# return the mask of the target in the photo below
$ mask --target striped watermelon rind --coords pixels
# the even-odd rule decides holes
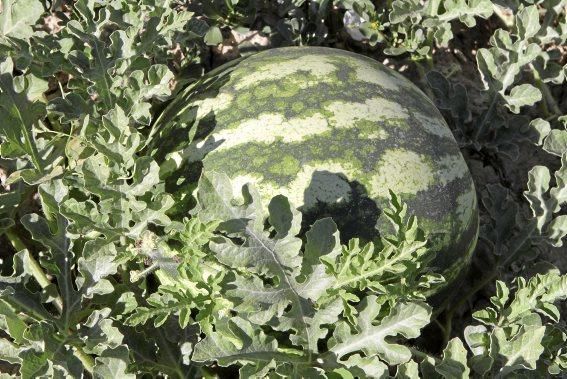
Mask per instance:
[[[205,170],[228,173],[237,189],[247,182],[254,182],[265,201],[280,193],[285,195],[307,215],[331,214],[336,219],[362,215],[366,224],[378,221],[377,230],[387,227],[378,216],[387,201],[389,188],[408,204],[409,213],[416,215],[437,253],[434,265],[439,267],[449,283],[468,264],[478,236],[478,214],[476,192],[469,170],[447,125],[431,100],[409,81],[396,72],[369,58],[341,50],[317,47],[293,47],[267,50],[222,68],[185,92],[167,108],[159,126],[162,144],[158,150],[172,170],[189,162],[201,162]],[[360,209],[352,211],[353,200]],[[376,225],[366,225],[370,231]],[[186,142],[194,136],[192,144]]]

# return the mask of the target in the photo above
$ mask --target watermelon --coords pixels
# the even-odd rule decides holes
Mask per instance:
[[[466,163],[449,128],[431,100],[409,81],[396,72],[369,58],[346,51],[320,47],[292,47],[267,50],[221,67],[182,93],[165,110],[155,126],[160,137],[154,151],[164,159],[163,169],[167,171],[189,166],[229,174],[237,190],[245,183],[254,183],[266,202],[277,194],[283,194],[303,213],[305,222],[309,223],[320,217],[331,216],[337,222],[344,238],[356,237],[372,239],[386,226],[380,212],[388,203],[389,189],[408,204],[408,213],[417,216],[436,254],[433,264],[451,282],[469,261],[477,240],[479,223],[475,187]]]

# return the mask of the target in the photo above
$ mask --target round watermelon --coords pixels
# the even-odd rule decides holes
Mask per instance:
[[[156,150],[173,166],[189,162],[198,162],[206,170],[227,173],[238,190],[245,183],[254,183],[266,202],[276,194],[283,194],[302,212],[307,223],[329,215],[337,222],[344,238],[357,237],[372,239],[385,227],[381,211],[387,204],[390,189],[408,204],[408,213],[416,216],[437,254],[433,263],[450,282],[468,262],[476,243],[478,232],[478,215],[476,193],[470,173],[451,132],[433,103],[414,85],[396,72],[369,58],[342,50],[318,47],[292,47],[267,50],[220,68],[178,97],[164,112],[160,120],[163,145]]]

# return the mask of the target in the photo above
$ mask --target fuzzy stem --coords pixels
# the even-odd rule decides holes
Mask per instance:
[[[440,321],[436,319],[435,323],[439,328],[441,331],[443,335],[443,346],[446,346],[450,338],[451,331],[452,325],[452,320],[451,318],[446,320],[445,325],[443,325]]]
[[[423,89],[424,91],[431,100],[435,99],[433,91],[432,91],[427,82],[426,77],[426,70],[425,70],[421,61],[414,59],[412,59],[417,69],[420,78],[419,81],[424,84],[423,85]]]
[[[11,228],[5,231],[5,235],[8,239],[16,251],[17,252],[27,249],[24,243],[13,229],[14,228]]]
[[[429,3],[428,16],[433,17],[437,16],[439,11],[439,8],[441,4],[441,0],[433,0]]]
[[[31,254],[28,254],[30,267],[28,266],[33,276],[41,287],[44,288],[52,284],[39,263]],[[73,353],[82,363],[84,367],[89,373],[93,372],[95,361],[91,356],[85,353],[81,347],[73,345]],[[22,240],[18,235],[16,231],[11,228],[4,233],[14,248],[18,251],[26,250],[27,248]],[[61,296],[58,295],[53,303],[57,310],[62,314],[63,308],[63,302]],[[41,320],[44,317],[40,317]]]
[[[498,98],[499,94],[495,91],[493,94],[489,107],[484,116],[480,124],[476,129],[473,135],[473,141],[477,141],[484,131],[486,127],[486,125],[490,117],[493,113],[496,108],[496,104],[498,103]]]
[[[561,111],[553,95],[550,91],[547,85],[541,78],[538,72],[531,63],[530,66],[537,88],[542,92],[543,100],[541,104],[546,118],[561,115]]]
[[[72,346],[74,347],[73,351],[73,355],[79,359],[83,365],[84,369],[88,371],[88,372],[92,374],[94,369],[95,361],[92,356],[91,356],[84,352],[83,348],[76,346]]]
[[[427,359],[430,358],[434,360],[436,364],[441,363],[439,359],[428,354],[423,352],[417,348],[412,346],[407,346],[411,353],[413,357],[421,359],[422,361]]]
[[[163,344],[163,352],[168,355],[166,357],[170,358],[170,362],[174,367],[174,369],[179,378],[184,378],[185,376],[183,371],[180,366],[175,352],[170,349],[169,343],[167,339],[163,333],[162,329],[157,329],[157,333],[159,337]]]
[[[145,277],[155,271],[159,268],[159,264],[155,262],[148,267],[141,271],[136,273],[132,273],[130,280],[133,283],[137,282],[139,279]]]
[[[52,284],[39,263],[30,253],[29,256],[29,268],[33,276],[41,287],[43,290],[51,284]],[[19,251],[27,249],[24,243],[13,228],[9,228],[5,233],[6,236],[16,251]],[[53,302],[57,310],[61,313],[63,309],[63,300],[59,294]]]
[[[452,323],[454,311],[450,311],[452,312],[447,313],[447,316],[444,327],[442,327],[443,337],[443,346],[446,346],[450,340],[452,328]],[[441,323],[439,326],[441,327]]]

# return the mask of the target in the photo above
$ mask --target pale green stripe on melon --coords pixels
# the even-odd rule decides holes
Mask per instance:
[[[216,151],[221,151],[252,142],[266,143],[267,144],[272,143],[279,139],[287,143],[299,141],[303,141],[305,137],[320,134],[330,130],[327,120],[323,115],[317,114],[304,118],[294,118],[286,119],[284,115],[280,114],[265,113],[256,119],[248,119],[244,120],[235,128],[226,128],[220,129],[212,134],[212,138],[216,141],[222,143],[216,149]],[[198,147],[202,147],[205,143],[204,141],[199,143]]]
[[[330,111],[333,115],[330,119],[334,126],[342,128],[348,128],[354,126],[354,121],[358,120],[377,121],[392,119],[406,119],[410,117],[407,110],[397,103],[391,101],[382,97],[367,99],[364,103],[340,101],[335,101],[325,106],[326,110]]]
[[[337,174],[341,174],[348,178],[352,178],[356,176],[356,169],[349,162],[339,162],[328,161],[324,162],[311,162],[311,164],[304,165],[293,181],[286,188],[287,196],[291,197],[294,204],[298,205],[303,204],[306,210],[314,206],[320,201],[329,204],[348,202],[351,198],[351,188],[347,181]],[[309,187],[309,192],[304,190]]]
[[[400,82],[399,78],[393,75],[377,65],[376,63],[365,62],[360,59],[351,59],[352,63],[351,67],[354,67],[356,78],[358,81],[375,84],[385,89],[399,91],[400,89]]]
[[[254,141],[225,150],[217,149],[211,152],[205,160],[205,165],[217,171],[227,166],[235,173],[244,174],[248,172],[264,173],[265,179],[273,181],[279,185],[287,185],[297,173],[279,168],[280,161],[284,161],[286,157],[293,157],[302,163],[290,167],[295,169],[303,164],[315,165],[325,161],[338,162],[347,162],[358,170],[352,178],[363,181],[365,186],[370,190],[380,185],[378,194],[375,190],[370,196],[388,197],[387,183],[394,191],[415,195],[417,191],[431,188],[427,179],[428,175],[435,179],[438,171],[445,171],[444,175],[456,181],[466,175],[455,170],[454,166],[440,167],[435,161],[434,157],[416,153],[413,146],[399,147],[397,154],[388,154],[388,140],[368,140],[366,134],[357,127],[357,133],[353,134],[348,130],[338,129],[315,136],[306,136],[305,140],[285,143],[282,139],[270,144]],[[209,151],[215,147],[214,139],[209,138],[201,151]],[[392,186],[388,178],[401,174],[406,174]],[[267,152],[275,153],[278,158],[269,160]],[[353,150],[351,146],[357,146],[360,141],[360,146]],[[344,140],[342,133],[348,134]],[[413,176],[408,181],[408,175]],[[361,175],[362,171],[368,174]]]
[[[327,119],[326,115],[314,112],[311,116],[286,118],[283,114],[275,113],[262,113],[258,118],[241,120],[228,127],[219,128],[211,135],[214,140],[221,143],[216,149],[220,151],[253,142],[270,144],[279,139],[286,143],[302,141],[309,137],[321,134],[330,131],[329,122],[333,126],[339,128],[353,128],[362,125],[356,121],[366,121],[375,124],[368,124],[364,129],[366,138],[377,139],[386,139],[389,135],[377,121],[397,119],[406,119],[410,117],[405,109],[398,104],[382,98],[367,99],[364,103],[335,101],[325,106],[325,110],[331,115]],[[201,142],[198,147],[204,146],[205,142]],[[208,145],[212,141],[207,141]]]
[[[301,71],[306,71],[318,78],[325,79],[334,74],[339,68],[327,57],[319,55],[304,55],[291,60],[287,59],[280,62],[274,62],[263,65],[256,70],[253,75],[246,75],[238,78],[235,82],[234,86],[236,90],[241,90],[263,81],[275,81],[283,79],[287,77],[291,77]]]
[[[200,119],[204,117],[210,113],[210,112],[217,113],[229,108],[233,104],[234,96],[228,93],[221,92],[217,96],[213,97],[197,100],[192,103],[193,106],[198,107],[197,109],[196,119]]]
[[[270,199],[279,194],[283,194],[282,189],[269,182],[264,181],[261,174],[255,174],[251,173],[249,174],[237,175],[231,177],[231,182],[236,199],[241,200],[242,191],[242,187],[246,184],[253,184],[261,195],[262,197],[263,206],[267,206]],[[287,198],[291,201],[289,202],[292,203],[291,199]]]
[[[211,152],[205,159],[205,165],[217,170],[227,167],[236,174],[243,174],[251,172],[264,173],[266,179],[281,185],[287,185],[299,172],[303,164],[315,165],[324,162],[347,162],[357,170],[350,179],[360,180],[369,190],[371,197],[387,197],[389,188],[398,193],[413,195],[431,188],[432,185],[446,186],[453,182],[466,178],[468,170],[459,152],[437,156],[434,151],[429,154],[419,153],[421,139],[404,139],[403,135],[396,137],[400,141],[391,143],[389,139],[379,138],[388,136],[381,128],[399,134],[400,126],[408,123],[402,121],[390,126],[392,120],[377,123],[364,120],[359,120],[350,124],[354,129],[329,128],[325,130],[324,123],[316,135],[303,131],[286,134],[284,128],[279,128],[281,119],[277,118],[277,127],[265,137],[258,131],[273,127],[258,121],[251,127],[223,130],[207,139],[205,143],[199,145],[202,152]],[[277,159],[266,159],[275,154]],[[388,146],[400,146],[392,149]]]
[[[224,100],[215,112],[222,128],[236,128],[242,119],[253,119],[265,112],[284,114],[288,117],[303,117],[306,113],[330,111],[329,121],[339,127],[351,127],[354,120],[373,121],[382,121],[393,118],[407,120],[411,113],[399,104],[408,96],[419,102],[429,101],[426,97],[403,78],[371,62],[363,62],[348,55],[326,56],[318,54],[310,54],[291,59],[276,60],[277,56],[266,56],[264,60],[257,56],[246,61],[247,65],[237,70],[225,90],[238,94],[232,103],[239,109],[226,109]],[[429,133],[440,137],[454,140],[450,131],[444,123],[431,114],[413,111],[410,115],[417,121],[415,127],[421,126]],[[343,101],[344,97],[345,77],[354,78],[348,85],[353,88],[350,95],[355,101]],[[378,129],[368,137],[383,139],[387,137],[387,132]],[[307,67],[299,65],[305,61],[317,61],[319,66]],[[399,89],[402,84],[406,91],[414,92],[402,97]],[[255,81],[250,79],[273,72],[277,73]],[[314,102],[321,94],[325,95],[326,102]],[[401,82],[396,88],[392,85],[397,81]],[[284,73],[295,73],[285,77]],[[199,113],[206,114],[208,110]],[[244,87],[244,91],[237,90]]]
[[[370,179],[371,185],[369,189],[372,197],[388,197],[389,188],[397,194],[417,194],[417,192],[427,190],[430,185],[434,184],[434,175],[435,171],[428,158],[413,151],[400,148],[390,149],[383,152],[376,166],[375,174]]]
[[[473,219],[473,214],[477,207],[477,203],[476,192],[473,184],[471,182],[471,186],[470,190],[458,196],[456,201],[457,201],[456,215],[457,215],[459,222],[459,231],[465,230],[469,227],[471,222]]]
[[[436,162],[437,168],[436,172],[437,172],[438,183],[444,186],[453,181],[464,177],[468,175],[468,168],[460,152],[455,154],[450,154],[439,157]]]
[[[362,82],[370,83],[378,85],[387,89],[395,91],[399,91],[400,84],[398,78],[392,76],[392,75],[381,70],[378,70],[375,65],[366,63],[367,62],[362,63],[359,59],[355,67],[356,79]]]

